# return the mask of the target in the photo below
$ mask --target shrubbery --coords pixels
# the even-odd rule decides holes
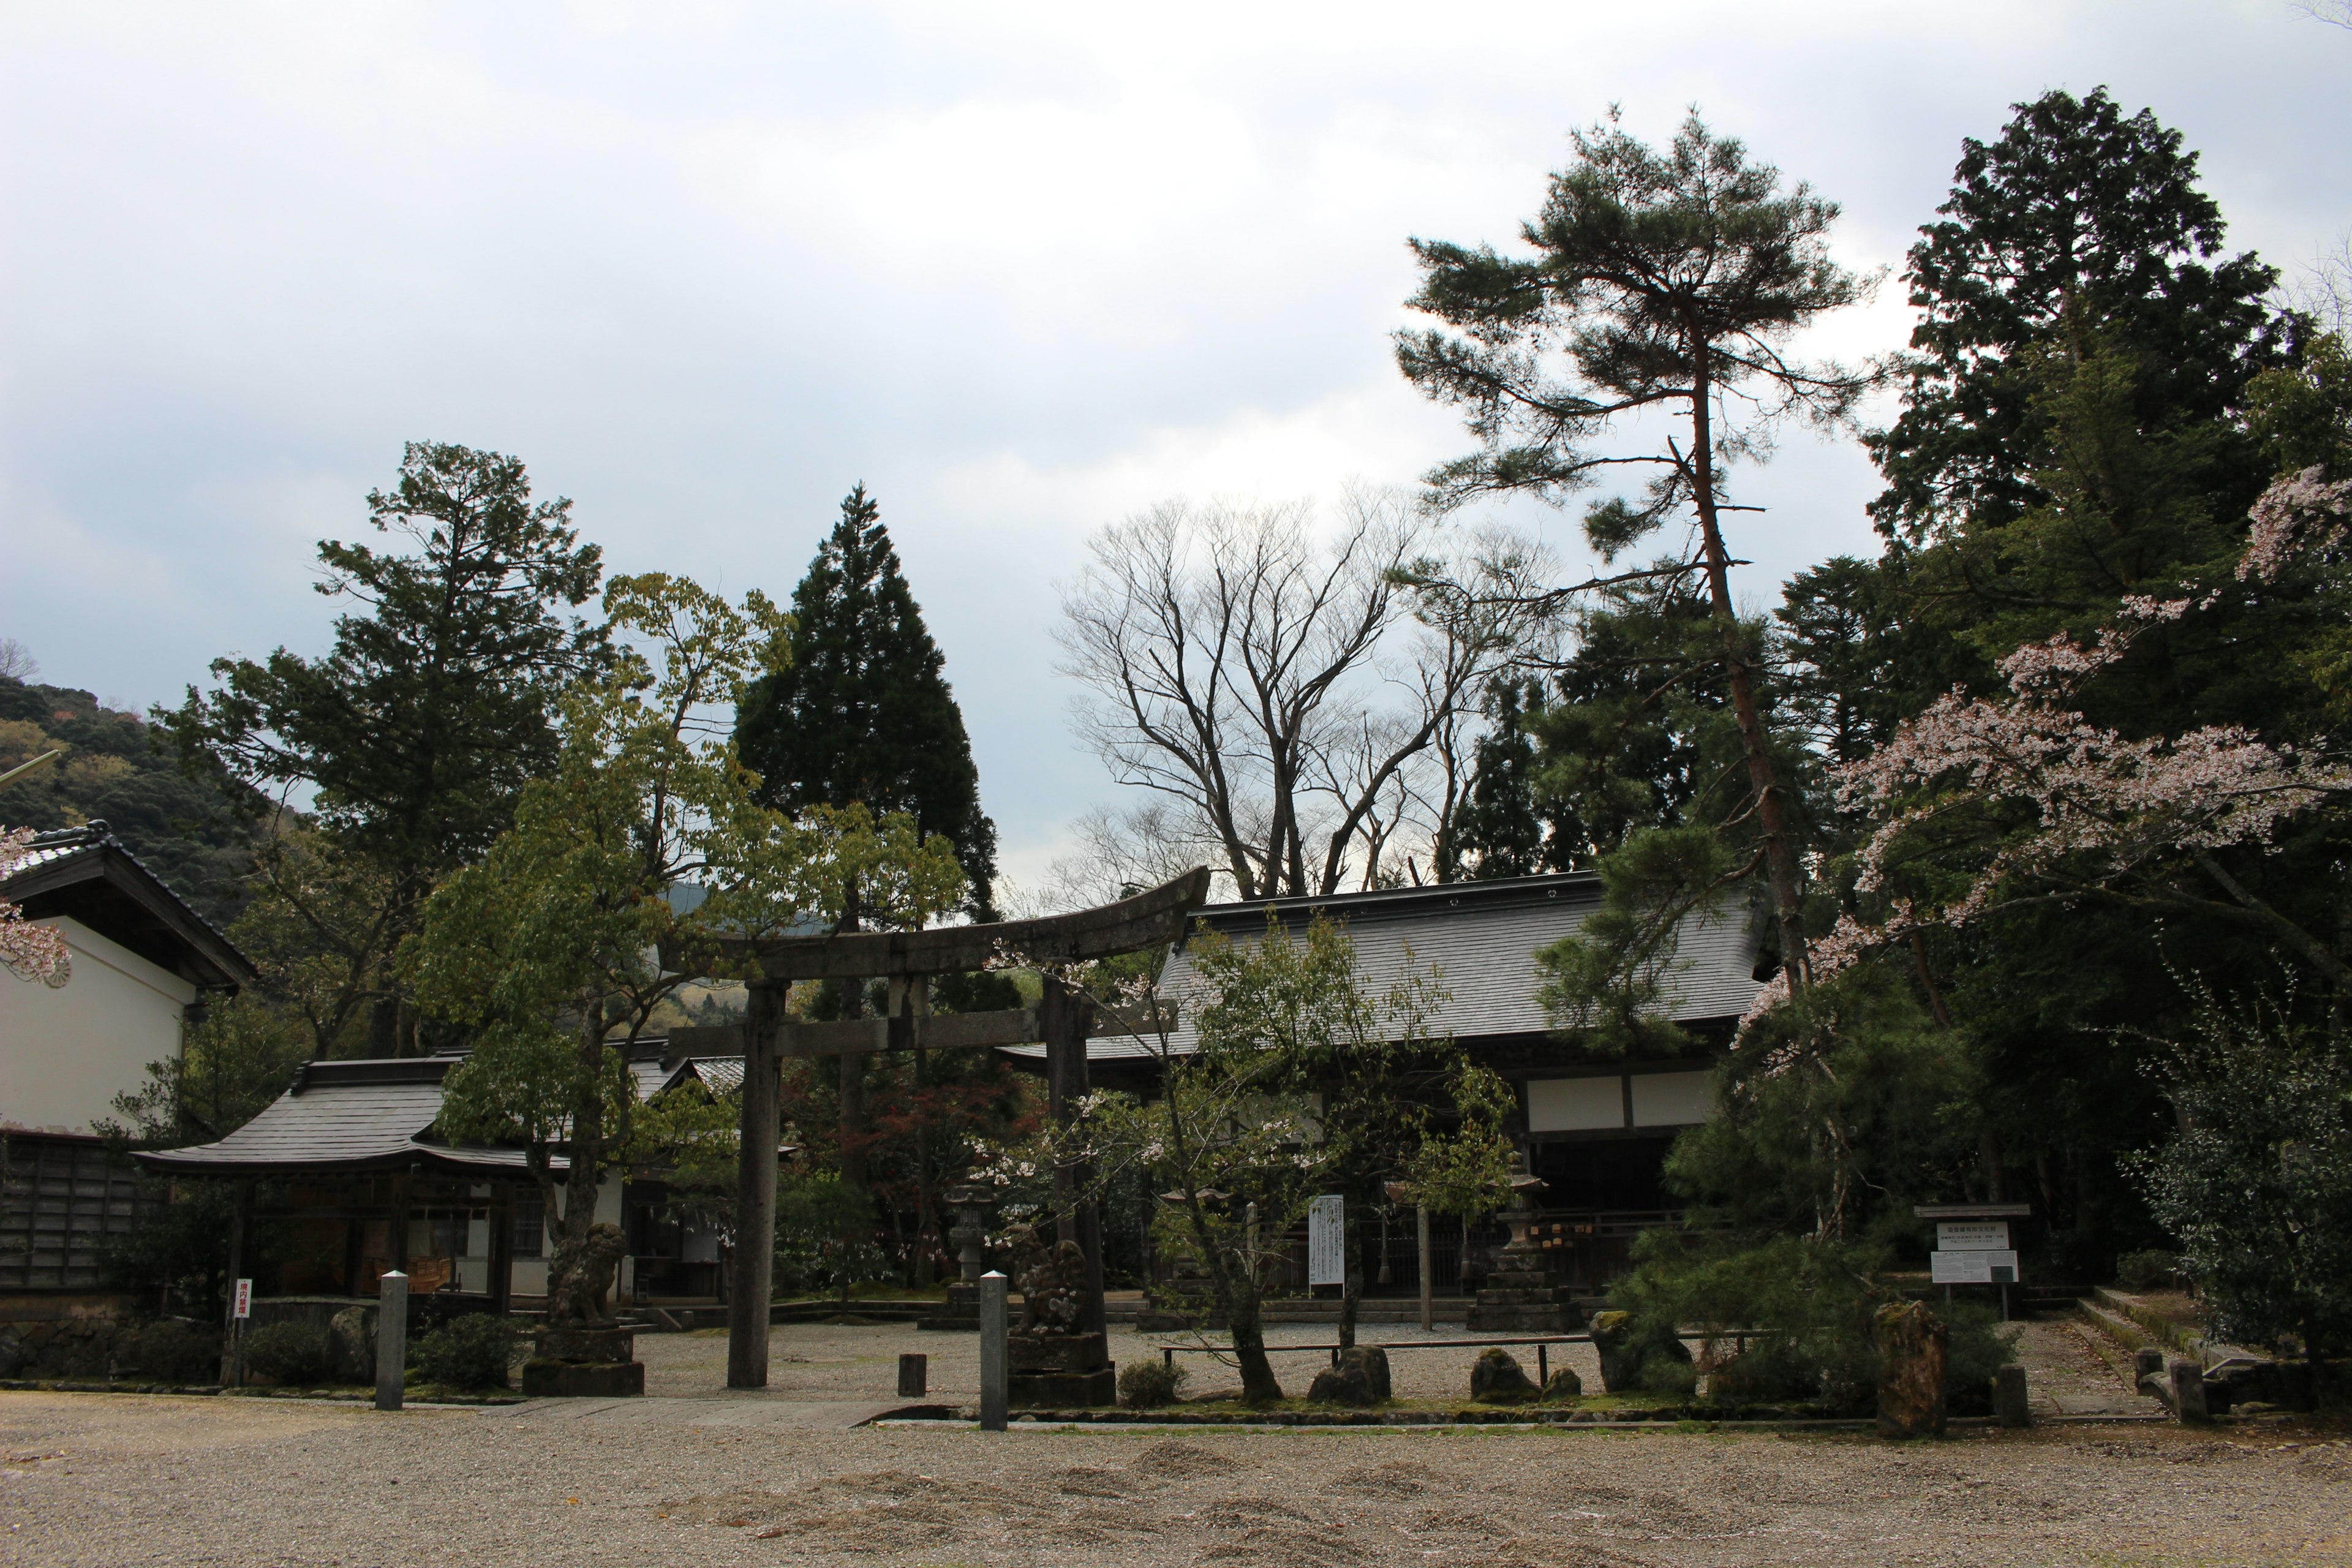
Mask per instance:
[[[1187,1369],[1148,1360],[1129,1361],[1118,1374],[1118,1384],[1120,1402],[1133,1408],[1154,1408],[1177,1402],[1190,1375]]]
[[[219,1376],[222,1339],[218,1331],[177,1319],[161,1319],[142,1325],[123,1335],[116,1346],[116,1362],[154,1381],[177,1384],[213,1384]]]
[[[509,1319],[486,1313],[470,1313],[457,1318],[418,1341],[415,1352],[415,1367],[426,1381],[453,1388],[476,1389],[507,1387],[516,1339],[515,1328]]]
[[[2181,1268],[2181,1261],[2178,1254],[2159,1249],[2149,1249],[2126,1254],[2117,1260],[2116,1281],[2126,1290],[2143,1292],[2168,1289],[2176,1283]]]
[[[245,1346],[245,1363],[249,1371],[285,1385],[300,1386],[317,1385],[331,1381],[338,1368],[337,1349],[326,1328],[301,1321],[268,1323],[247,1331]]]

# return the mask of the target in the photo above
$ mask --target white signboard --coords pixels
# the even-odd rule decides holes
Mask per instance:
[[[1933,1284],[2006,1284],[2019,1282],[2018,1254],[2011,1250],[1977,1249],[1969,1250],[1937,1251],[1930,1255]]]
[[[1307,1215],[1308,1238],[1308,1285],[1345,1285],[1344,1197],[1337,1194],[1316,1197],[1310,1203]]]
[[[2006,1251],[2011,1246],[2008,1223],[2004,1220],[1945,1220],[1937,1223],[1937,1248],[1946,1251]]]
[[[249,1319],[252,1297],[252,1280],[248,1279],[239,1279],[235,1281],[233,1312],[234,1318],[240,1320]]]

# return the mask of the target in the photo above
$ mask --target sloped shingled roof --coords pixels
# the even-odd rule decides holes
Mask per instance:
[[[221,931],[179,897],[100,821],[35,836],[26,855],[0,886],[0,895],[23,905],[30,917],[69,915],[147,960],[194,983],[233,990],[257,978],[252,963]]]
[[[443,1079],[459,1056],[307,1063],[293,1085],[249,1122],[218,1142],[173,1150],[137,1152],[133,1157],[158,1173],[215,1175],[347,1173],[419,1166],[440,1173],[515,1177],[526,1171],[521,1149],[446,1144],[431,1133],[441,1109]],[[628,1064],[636,1094],[643,1100],[692,1075],[722,1097],[740,1089],[741,1058],[693,1058],[666,1065],[657,1054]],[[656,1037],[638,1043],[657,1052],[665,1041]]]
[[[1538,1001],[1534,953],[1576,931],[1601,904],[1600,879],[1590,873],[1568,873],[1424,888],[1204,907],[1196,917],[1222,933],[1245,942],[1265,931],[1269,910],[1296,931],[1319,912],[1345,922],[1367,990],[1378,994],[1412,972],[1433,977],[1447,994],[1430,1026],[1462,1041],[1543,1035],[1555,1026]],[[1745,902],[1732,898],[1713,912],[1686,921],[1664,984],[1671,1018],[1685,1024],[1735,1019],[1746,1012],[1760,986],[1754,977],[1758,929]],[[1169,959],[1160,984],[1162,996],[1180,1000],[1193,974],[1186,947],[1179,947]],[[1089,1058],[1105,1060],[1150,1055],[1141,1041],[1107,1037],[1090,1043]],[[1169,1044],[1179,1053],[1192,1049],[1192,1023],[1181,1016]],[[1009,1047],[1020,1055],[1043,1055],[1043,1047]]]
[[[458,1058],[425,1058],[310,1063],[298,1073],[296,1083],[247,1124],[216,1142],[173,1150],[138,1152],[134,1157],[149,1168],[163,1173],[259,1175],[271,1173],[357,1172],[419,1166],[439,1173],[514,1177],[524,1173],[524,1156],[520,1149],[450,1145],[429,1138],[442,1105],[442,1078]]]

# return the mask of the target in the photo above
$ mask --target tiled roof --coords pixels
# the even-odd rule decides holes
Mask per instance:
[[[439,1057],[310,1063],[299,1070],[295,1085],[243,1127],[216,1142],[135,1154],[154,1170],[184,1173],[255,1174],[281,1171],[349,1171],[401,1167],[415,1162],[440,1171],[518,1175],[524,1170],[521,1149],[451,1145],[436,1141],[431,1131],[442,1106],[444,1075],[463,1057]],[[665,1066],[657,1054],[628,1063],[634,1089],[642,1101],[693,1074],[718,1096],[740,1090],[743,1069],[740,1057],[696,1057]],[[638,1044],[657,1050],[664,1041],[653,1037]]]
[[[110,881],[131,895],[175,931],[177,942],[200,952],[215,978],[236,983],[256,979],[254,966],[220,929],[184,900],[150,868],[117,838],[101,820],[79,827],[53,830],[34,836],[26,854],[0,883],[0,896],[19,901],[100,880]],[[73,863],[87,860],[87,867],[73,871]]]
[[[744,1079],[743,1058],[740,1057],[698,1057],[690,1058],[686,1065],[713,1096],[723,1096],[740,1091]]]
[[[310,1063],[298,1074],[296,1084],[244,1126],[216,1142],[173,1150],[138,1152],[134,1157],[150,1168],[167,1173],[239,1174],[397,1169],[417,1164],[446,1173],[518,1176],[525,1171],[520,1149],[452,1145],[426,1140],[442,1105],[442,1077],[456,1059],[451,1057]]]
[[[1412,972],[1433,979],[1445,994],[1430,1027],[1468,1043],[1482,1037],[1540,1035],[1555,1027],[1538,999],[1535,952],[1572,933],[1601,906],[1600,880],[1590,873],[1569,874],[1202,908],[1196,918],[1237,941],[1249,942],[1265,930],[1269,907],[1296,932],[1318,910],[1346,924],[1365,988],[1377,995]],[[1665,984],[1669,1017],[1686,1023],[1734,1019],[1745,1013],[1760,986],[1753,975],[1758,929],[1744,900],[1732,897],[1713,911],[1686,921]],[[1180,1002],[1180,1022],[1169,1044],[1180,1053],[1192,1049],[1193,1033],[1180,1001],[1193,973],[1186,947],[1171,952],[1160,981],[1161,996]],[[1108,1060],[1150,1055],[1143,1042],[1099,1037],[1089,1044],[1089,1058]],[[1043,1047],[1020,1047],[1012,1052],[1041,1057]]]

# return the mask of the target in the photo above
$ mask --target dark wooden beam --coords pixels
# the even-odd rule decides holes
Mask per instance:
[[[740,1102],[737,1242],[729,1294],[730,1344],[727,1385],[733,1388],[762,1388],[768,1384],[770,1310],[772,1281],[780,1103],[780,1063],[774,1043],[782,998],[770,987],[753,987],[746,1026],[735,1032],[746,1049]]]
[[[1019,921],[893,932],[852,931],[835,935],[766,939],[722,938],[718,944],[729,959],[759,965],[759,977],[769,982],[930,975],[978,972],[1009,956],[1013,962],[1066,963],[1104,958],[1172,942],[1184,933],[1187,914],[1206,901],[1212,873],[1204,866],[1154,889],[1112,904],[1060,915]]]
[[[816,1058],[892,1050],[978,1048],[1036,1043],[1047,1038],[1037,1008],[1024,1008],[981,1013],[901,1016],[778,1025],[779,1055],[787,1058]],[[744,1027],[737,1025],[677,1027],[668,1037],[672,1051],[687,1056],[735,1056],[744,1054]],[[1156,1017],[1103,1008],[1090,1012],[1090,1037],[1149,1036],[1175,1028],[1176,1013],[1165,1006]]]

